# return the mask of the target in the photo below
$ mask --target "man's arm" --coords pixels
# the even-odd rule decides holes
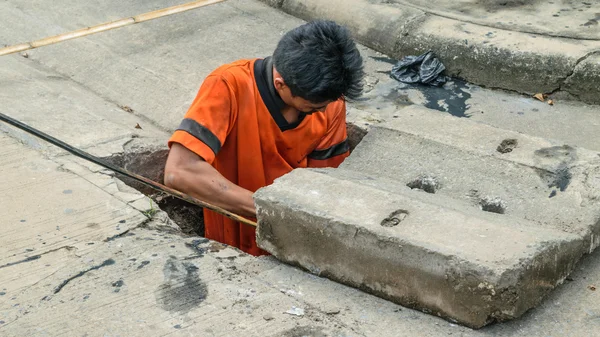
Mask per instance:
[[[170,187],[204,201],[220,207],[242,216],[256,218],[256,213],[252,196],[252,192],[234,184],[220,174],[215,168],[205,161],[199,156],[178,143],[173,143],[170,150],[165,168],[165,184]]]

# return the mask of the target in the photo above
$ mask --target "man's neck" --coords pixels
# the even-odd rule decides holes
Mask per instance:
[[[285,106],[281,111],[282,114],[288,123],[294,123],[298,121],[299,120],[300,112],[296,109],[290,106]]]
[[[279,98],[280,102],[280,112],[289,124],[294,123],[298,121],[300,116],[300,112],[294,108],[286,104],[281,99],[274,84],[277,74],[278,74],[275,68],[272,64],[272,60],[273,59],[269,58],[267,67],[267,75],[270,79],[269,84],[269,89],[274,97]]]

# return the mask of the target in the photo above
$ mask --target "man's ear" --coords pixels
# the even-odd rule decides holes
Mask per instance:
[[[284,89],[287,86],[284,81],[283,78],[280,77],[276,77],[274,80],[274,84],[275,88],[279,91]]]

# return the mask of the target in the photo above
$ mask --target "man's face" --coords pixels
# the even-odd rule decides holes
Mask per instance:
[[[299,111],[310,115],[311,114],[317,112],[323,112],[332,101],[330,101],[319,103],[314,103],[302,98],[297,96],[293,96],[290,91],[288,99],[288,103],[282,96],[282,100]]]
[[[334,101],[329,101],[317,103],[301,98],[301,97],[292,95],[290,88],[286,85],[282,78],[276,75],[276,77],[274,81],[276,89],[282,100],[288,105],[303,113],[310,114],[321,111],[325,111],[328,105]]]

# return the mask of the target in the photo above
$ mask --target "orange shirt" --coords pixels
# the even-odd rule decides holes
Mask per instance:
[[[238,185],[253,192],[272,183],[276,179],[296,168],[317,167],[337,167],[349,154],[346,129],[346,113],[345,102],[341,99],[328,105],[325,111],[300,116],[299,121],[290,125],[280,112],[285,105],[274,89],[272,75],[272,61],[270,57],[265,59],[242,60],[219,67],[205,79],[196,97],[180,125],[169,140],[169,148],[175,141],[198,155],[218,170],[225,178]],[[204,210],[206,237],[238,248],[253,255],[267,254],[256,246],[255,228],[234,221],[211,211]]]

